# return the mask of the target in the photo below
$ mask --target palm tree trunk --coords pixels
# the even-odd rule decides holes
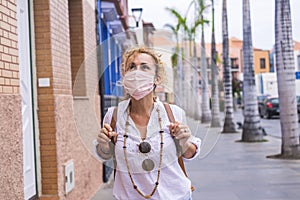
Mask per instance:
[[[193,46],[193,62],[194,68],[193,81],[195,96],[195,103],[196,101],[194,117],[195,120],[200,120],[201,118],[200,119],[201,114],[200,103],[199,84],[198,85],[199,80],[198,75],[199,71],[198,73],[199,66],[197,56],[197,54],[196,43],[194,39]]]
[[[244,74],[243,91],[244,99],[243,97],[244,105],[244,122],[242,134],[242,141],[247,142],[254,142],[263,140],[263,135],[262,130],[260,126],[260,117],[258,111],[257,97],[256,90],[253,60],[252,34],[251,30],[250,7],[249,0],[243,0],[243,54]]]
[[[178,87],[177,91],[178,91],[175,98],[176,102],[176,104],[183,106],[182,99],[179,98],[183,96],[183,88],[182,84],[183,80],[183,71],[182,66],[183,68],[182,58],[182,54],[181,49],[178,49],[177,65],[178,67],[177,73],[178,73],[176,82]]]
[[[201,108],[202,112],[201,119],[201,123],[207,123],[211,121],[211,114],[209,106],[209,95],[208,84],[207,66],[206,53],[205,48],[205,44],[204,31],[202,27],[201,50],[201,79],[202,97]]]
[[[227,15],[227,5],[226,0],[223,0],[222,26],[223,38],[223,64],[224,72],[223,72],[225,99],[225,120],[222,133],[230,133],[237,132],[235,128],[235,125],[233,121],[233,106],[232,85],[232,80],[231,67],[229,64],[229,43],[228,36]]]
[[[211,66],[212,86],[212,116],[211,127],[221,127],[220,120],[220,115],[219,98],[218,79],[217,80],[218,74],[218,72],[216,62],[216,52],[215,41],[214,22],[214,1],[212,0],[212,35],[211,54],[212,59],[211,62]]]
[[[296,100],[295,87],[295,73],[293,52],[292,24],[291,19],[290,4],[290,0],[276,0],[275,2],[276,6],[275,11],[275,42],[276,64],[277,78],[279,99],[280,113],[280,119],[282,138],[281,156],[291,158],[300,158],[299,138],[298,123]]]

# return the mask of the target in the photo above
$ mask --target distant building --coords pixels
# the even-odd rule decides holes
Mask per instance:
[[[293,42],[294,48],[294,59],[295,71],[300,71],[300,42],[298,42],[294,40],[294,44]],[[270,71],[272,72],[276,72],[276,61],[275,46],[274,46],[270,53],[270,59],[271,67]]]
[[[275,54],[275,51],[271,50],[270,55],[270,72],[275,72],[275,62],[274,58]]]
[[[174,92],[173,87],[174,89],[173,78],[173,68],[171,60],[171,58],[175,50],[176,43],[174,41],[171,32],[163,30],[155,30],[149,39],[149,42],[155,50],[161,54],[162,56],[161,58],[164,64],[165,70],[165,81],[160,85],[156,88],[156,92],[159,96],[161,100],[171,102],[169,103],[174,103]]]
[[[238,78],[240,77],[240,73],[243,73],[244,69],[243,64],[243,41],[237,38],[233,37],[232,36],[229,40],[229,54],[231,69],[233,77]],[[254,70],[255,74],[270,72],[270,60],[269,51],[267,50],[263,50],[255,48],[253,50],[253,60]],[[223,50],[222,43],[216,45],[217,53],[218,51],[218,56],[221,62],[220,64],[222,65],[222,52]],[[210,44],[206,44],[206,50],[207,54],[209,57],[211,49],[210,48]],[[223,69],[221,66],[220,70],[221,74],[219,75],[223,76],[222,74]]]
[[[294,41],[294,51],[295,67],[296,71],[300,71],[300,42]]]
[[[270,55],[268,50],[254,49],[254,56],[253,54],[254,60],[254,67],[255,75],[258,74],[270,72]]]

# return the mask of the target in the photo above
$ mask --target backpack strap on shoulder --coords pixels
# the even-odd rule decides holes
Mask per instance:
[[[168,116],[169,120],[171,123],[175,123],[176,122],[172,111],[169,104],[168,103],[164,103],[164,106]],[[174,140],[176,147],[177,156],[180,157],[181,157],[182,151],[180,144],[179,146],[179,141],[177,139],[176,140],[174,136],[172,136]]]
[[[180,144],[179,146],[179,141],[173,137],[175,144],[178,157],[178,162],[182,170],[186,177],[188,177],[186,172],[184,163],[182,157],[181,152],[182,154],[182,150]],[[168,116],[169,120],[171,123],[175,123],[175,119],[172,111],[169,104],[167,103],[163,103]],[[191,190],[193,191],[195,190],[193,186],[191,186]]]
[[[175,119],[172,111],[169,104],[167,103],[163,103],[168,116],[170,122],[174,123],[175,121]]]
[[[116,126],[117,119],[117,115],[118,107],[114,107],[113,113],[110,125],[113,130],[115,130]],[[113,139],[115,138],[111,138],[111,142],[110,142],[112,145],[113,151],[113,155],[114,171],[114,177],[115,179],[116,171],[117,164],[116,160],[115,155],[115,150],[116,140]]]
[[[110,125],[111,126],[113,130],[115,130],[117,119],[117,115],[118,107],[114,107],[113,113]],[[115,142],[114,138],[112,138],[111,141],[114,145],[116,141]]]

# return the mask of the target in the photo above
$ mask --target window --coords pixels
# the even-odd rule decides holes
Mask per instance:
[[[231,61],[230,65],[231,63],[231,68],[234,69],[238,69],[239,67],[238,62],[238,58],[230,58],[230,63]]]
[[[265,69],[266,67],[265,62],[265,58],[260,58],[260,69]]]

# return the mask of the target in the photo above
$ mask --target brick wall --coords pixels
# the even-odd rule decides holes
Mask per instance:
[[[51,22],[50,26],[51,32],[51,47],[52,59],[53,81],[53,90],[55,94],[59,94],[70,95],[72,94],[71,89],[72,91],[71,82],[71,74],[70,45],[69,22],[68,1],[54,0],[50,1],[51,10],[50,17]]]
[[[96,65],[97,67],[97,59],[96,42],[97,44],[96,37],[96,24],[95,7],[92,0],[85,0],[83,6],[83,10],[84,32],[84,42],[85,46],[84,47],[85,57],[84,64],[86,69],[87,95],[90,97],[94,97],[95,93],[95,88],[97,88],[98,82],[97,83],[98,77],[98,71]]]
[[[2,1],[0,4],[0,63],[0,93],[5,94],[19,94],[19,77],[18,56],[18,51],[17,42],[18,38],[17,33],[16,7],[16,1]]]
[[[73,115],[73,107],[71,61],[68,1],[54,0],[42,1],[34,0],[34,32],[36,73],[37,78],[50,78],[50,87],[39,87],[37,92],[38,98],[38,125],[40,136],[40,147],[41,179],[42,189],[40,199],[88,199],[94,194],[101,184],[101,163],[94,158],[88,151],[77,133],[76,125]],[[18,46],[16,2],[12,0],[8,1],[2,0],[0,4],[0,118],[0,148],[2,153],[0,157],[0,199],[24,199],[23,185],[23,160],[22,130],[21,99],[19,85]],[[65,196],[64,189],[64,163],[73,159],[75,167],[75,189]],[[96,39],[93,32],[86,33],[82,34],[82,48],[78,50],[79,55],[84,55],[94,48],[93,43]],[[94,0],[80,2],[87,6],[89,12],[94,13]],[[98,111],[99,109],[99,94],[92,101]],[[95,26],[93,15],[89,14],[92,19],[88,26]],[[94,64],[94,70],[88,73],[95,75],[93,81],[97,75]],[[84,45],[85,41],[83,37],[88,38],[88,45]],[[85,83],[82,88],[87,88]]]
[[[54,0],[42,1],[34,0],[34,6],[35,34],[36,48],[37,78],[50,78],[50,87],[46,88],[38,88],[38,104],[39,110],[38,114],[40,129],[40,143],[42,187],[42,194],[41,199],[88,199],[94,194],[101,184],[101,163],[92,156],[85,147],[77,131],[74,117],[72,89],[72,84],[73,66],[77,66],[81,59],[85,59],[85,47],[85,41],[79,38],[88,37],[92,38],[96,35],[84,35],[83,27],[80,26],[83,24],[82,16],[83,11],[77,13],[75,17],[79,22],[76,28],[76,23],[72,23],[72,19],[69,19],[69,5],[75,3],[79,7],[87,1],[71,1],[68,5],[68,1]],[[75,171],[75,189],[66,195],[65,190],[64,164],[73,159]],[[78,29],[78,36],[77,41],[72,40],[72,32],[70,32],[73,28]],[[81,87],[86,88],[85,83]],[[89,10],[94,13],[93,8]],[[94,38],[95,44],[96,46],[96,38]],[[76,44],[74,49],[72,44]],[[92,68],[96,68],[95,64]]]
[[[1,150],[0,159],[0,199],[6,200],[11,199],[24,199],[23,176],[23,158],[22,151],[23,147],[22,138],[22,125],[21,102],[21,98],[19,88],[19,77],[18,54],[18,49],[17,18],[16,14],[17,12],[16,1],[10,0],[12,1],[0,1],[0,152]]]
[[[48,195],[57,195],[58,191],[57,184],[57,167],[56,156],[57,158],[56,149],[56,130],[54,120],[55,119],[54,114],[53,79],[52,62],[51,36],[50,19],[50,13],[49,2],[45,1],[34,0],[34,13],[35,35],[36,56],[36,60],[37,78],[50,78],[50,87],[38,88],[38,115],[39,121],[40,143],[41,176],[42,184],[42,189],[41,193]]]
[[[82,17],[83,19],[82,1],[80,0],[75,0],[73,1],[69,1],[69,17],[70,31],[71,53],[72,79],[73,95],[76,96],[85,96],[86,94],[85,73],[84,64],[83,66],[84,56],[84,38],[83,40],[84,35],[83,22]]]

